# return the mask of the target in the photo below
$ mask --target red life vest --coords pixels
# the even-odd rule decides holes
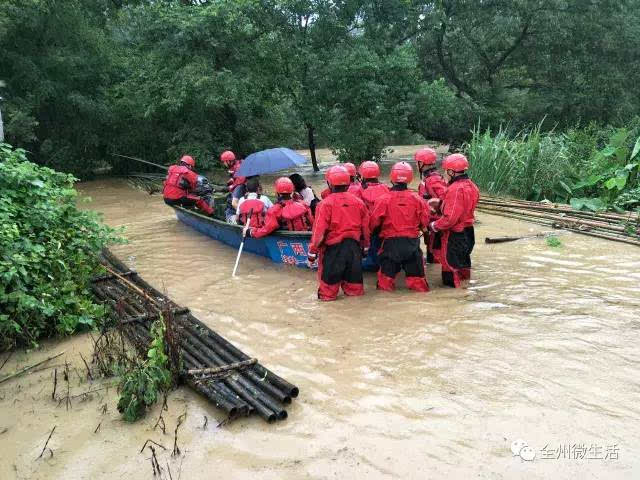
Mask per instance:
[[[253,228],[259,228],[264,225],[265,215],[265,205],[260,199],[247,199],[245,196],[245,200],[240,204],[239,211],[238,223],[245,225],[251,212],[251,219],[250,226]]]
[[[380,238],[386,238],[403,237],[414,238],[418,237],[420,230],[424,230],[428,225],[429,216],[426,204],[423,200],[418,197],[416,193],[410,190],[391,190],[389,193],[381,197],[376,203],[373,211],[371,215],[371,232],[380,227]]]
[[[355,196],[346,192],[337,192],[330,195],[318,204],[309,251],[314,254],[323,246],[335,245],[345,239],[350,238],[360,242],[363,247],[369,247],[370,236],[369,227],[369,214],[364,202]]]
[[[372,211],[376,199],[389,192],[389,188],[387,185],[378,183],[366,183],[361,192],[361,197],[365,203],[370,212]]]
[[[163,196],[165,199],[176,200],[188,196],[188,191],[194,188],[197,180],[197,174],[184,165],[173,165],[169,167],[166,179],[164,183]]]
[[[286,200],[279,202],[282,208],[280,218],[281,228],[291,231],[311,231],[313,224],[313,217],[309,208],[306,204],[292,200]]]

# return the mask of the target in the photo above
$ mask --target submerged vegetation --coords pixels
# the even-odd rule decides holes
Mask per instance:
[[[118,410],[126,421],[133,422],[144,416],[146,409],[156,403],[160,392],[166,392],[173,383],[172,374],[169,368],[169,358],[165,341],[166,326],[161,318],[153,324],[151,328],[152,341],[147,353],[147,358],[143,360],[135,359],[128,365],[117,372],[120,377],[119,383],[120,393],[120,398],[117,406]]]
[[[545,200],[567,203],[579,210],[583,209],[597,211],[606,209],[629,210],[640,208],[640,117],[628,126],[617,128],[599,128],[595,125],[562,133],[542,131],[540,126],[510,135],[502,128],[494,133],[490,128],[483,130],[476,128],[466,149],[471,161],[471,174],[482,190],[491,194],[504,195],[536,201]]]
[[[104,306],[95,303],[89,288],[91,278],[100,270],[97,255],[104,246],[119,239],[116,232],[103,224],[95,213],[76,208],[77,194],[73,186],[76,179],[72,176],[39,166],[26,160],[24,151],[0,143],[0,268],[0,351],[19,345],[34,346],[39,339],[56,334],[70,334],[78,330],[92,328],[105,314]]]

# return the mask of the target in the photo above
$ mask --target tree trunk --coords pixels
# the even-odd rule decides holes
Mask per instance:
[[[320,170],[317,163],[316,153],[315,149],[314,128],[310,123],[307,123],[306,126],[308,130],[308,144],[310,152],[314,172],[319,172]]]
[[[3,143],[4,141],[4,134],[2,118],[1,109],[0,110],[0,143]]]

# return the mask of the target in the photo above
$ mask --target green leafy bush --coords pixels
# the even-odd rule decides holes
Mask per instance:
[[[119,412],[123,414],[124,419],[129,422],[134,422],[143,416],[147,408],[155,403],[160,392],[168,389],[172,383],[172,376],[168,366],[168,358],[164,339],[166,328],[161,318],[153,324],[151,329],[152,341],[145,361],[136,363],[133,367],[121,373],[120,384],[121,395],[117,407]]]
[[[564,134],[542,133],[539,126],[511,136],[502,128],[494,135],[489,128],[483,132],[478,129],[474,130],[472,139],[466,147],[471,163],[471,174],[482,190],[490,194],[508,195],[529,200],[539,200],[546,199],[558,202],[570,203],[574,208],[596,211],[607,209],[628,210],[637,207],[640,202],[638,197],[640,156],[640,129],[636,126],[613,128],[598,128],[592,124],[582,129],[573,129]]]
[[[35,345],[38,339],[56,334],[70,334],[82,328],[92,328],[105,313],[104,307],[95,303],[89,290],[90,279],[99,269],[97,255],[106,244],[118,240],[114,231],[100,222],[96,213],[76,209],[76,192],[73,187],[75,177],[27,162],[24,150],[0,143],[0,262],[0,351],[19,345]]]

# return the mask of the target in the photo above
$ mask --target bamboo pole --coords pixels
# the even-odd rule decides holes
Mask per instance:
[[[65,353],[65,350],[55,355],[48,358],[37,363],[33,365],[28,366],[20,370],[6,376],[0,379],[0,384],[17,377],[43,364],[53,359],[57,358]]]

